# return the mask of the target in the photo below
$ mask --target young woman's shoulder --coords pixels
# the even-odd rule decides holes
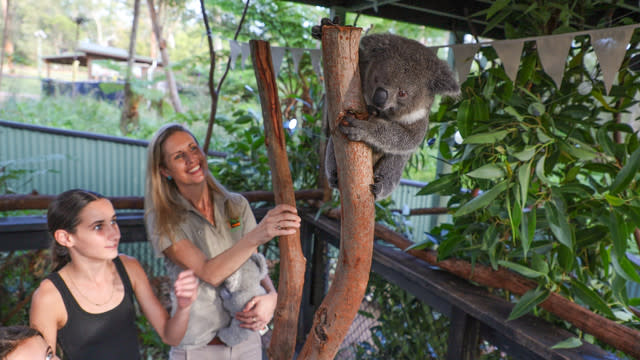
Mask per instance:
[[[44,279],[40,284],[33,294],[31,304],[30,317],[52,317],[56,318],[57,322],[62,322],[66,321],[66,312],[62,296],[52,281],[48,279]]]
[[[146,278],[146,274],[139,261],[134,257],[124,254],[119,254],[118,258],[119,257],[129,277],[133,287],[135,288],[137,283],[142,276]]]

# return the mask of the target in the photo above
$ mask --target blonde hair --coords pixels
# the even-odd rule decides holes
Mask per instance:
[[[183,132],[189,134],[199,146],[197,139],[187,128],[180,124],[172,123],[163,126],[156,131],[148,146],[145,200],[145,219],[153,212],[155,219],[153,232],[160,236],[168,236],[172,242],[176,241],[174,230],[183,220],[186,210],[179,199],[179,190],[173,181],[168,179],[161,174],[161,167],[165,166],[163,144],[171,135],[177,132]],[[225,213],[228,218],[239,218],[241,209],[242,195],[229,191],[213,177],[210,171],[204,171],[207,185],[213,196],[222,196],[224,200]]]

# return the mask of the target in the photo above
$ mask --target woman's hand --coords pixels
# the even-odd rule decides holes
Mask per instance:
[[[252,232],[254,236],[251,237],[257,246],[264,244],[277,236],[291,235],[296,233],[300,226],[301,219],[297,214],[297,209],[291,205],[281,204],[268,211],[265,216]]]
[[[175,294],[177,299],[177,303],[179,308],[186,308],[190,306],[195,300],[197,296],[198,280],[193,271],[191,270],[185,270],[180,273],[174,284]]]
[[[249,301],[241,312],[236,313],[235,318],[242,323],[238,326],[256,331],[262,330],[272,319],[277,303],[277,292],[271,292],[264,295],[256,296]]]

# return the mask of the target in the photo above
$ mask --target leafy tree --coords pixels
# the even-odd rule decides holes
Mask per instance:
[[[620,118],[637,102],[638,74],[628,70],[629,56],[635,54],[640,37],[637,33],[633,38],[615,84],[607,97],[597,66],[592,66],[594,55],[588,36],[577,36],[572,46],[561,86],[557,88],[549,76],[543,72],[534,43],[525,43],[517,79],[514,84],[506,75],[492,47],[483,47],[480,51],[479,70],[462,85],[462,98],[441,104],[439,111],[432,116],[432,134],[443,134],[440,143],[441,160],[451,165],[451,171],[425,187],[421,193],[436,193],[450,196],[448,206],[455,209],[452,223],[439,226],[436,231],[444,240],[438,244],[439,258],[460,257],[474,262],[506,267],[537,281],[540,286],[528,296],[538,294],[537,300],[517,307],[519,316],[531,310],[543,300],[545,291],[555,291],[610,319],[630,325],[639,323],[628,307],[639,303],[640,299],[627,298],[626,282],[640,280],[636,267],[626,257],[627,252],[638,253],[637,246],[633,240],[634,224],[640,224],[640,202],[637,171],[640,166],[640,150],[637,133]],[[590,11],[579,1],[548,1],[545,6],[527,1],[495,2],[484,16],[490,21],[504,22],[508,38],[583,30],[578,26]],[[512,10],[529,9],[523,18],[514,17]],[[456,131],[465,139],[460,145],[453,140]]]

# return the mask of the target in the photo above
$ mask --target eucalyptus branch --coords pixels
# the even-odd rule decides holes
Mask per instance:
[[[210,64],[208,85],[211,97],[211,106],[209,120],[206,134],[203,146],[203,152],[207,155],[214,122],[217,111],[218,96],[222,85],[230,69],[231,61],[231,56],[228,60],[225,71],[218,84],[217,88],[215,90],[213,84],[214,80],[215,62],[215,51],[213,47],[212,35],[206,11],[204,4],[204,0],[200,0],[201,9],[205,26],[207,36],[210,59]],[[247,0],[239,23],[234,36],[234,40],[237,40],[245,18],[251,0]]]

